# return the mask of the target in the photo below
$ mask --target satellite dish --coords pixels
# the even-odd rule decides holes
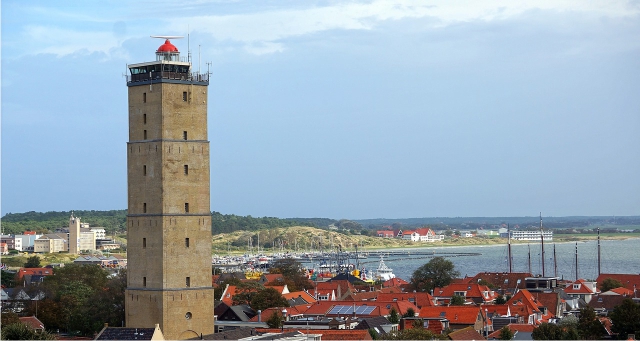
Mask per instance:
[[[167,36],[159,35],[157,36],[153,35],[149,37],[153,38],[168,39],[181,39],[185,37],[181,36]]]

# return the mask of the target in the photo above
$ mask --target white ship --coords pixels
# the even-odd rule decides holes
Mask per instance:
[[[382,256],[381,256],[379,265],[376,271],[376,279],[383,281],[386,281],[396,277],[391,268],[390,268],[384,263],[383,258]]]

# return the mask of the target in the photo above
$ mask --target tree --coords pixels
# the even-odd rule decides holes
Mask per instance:
[[[115,325],[120,325],[124,319],[124,291],[126,287],[126,272],[121,272],[113,278],[109,278],[109,273],[98,266],[92,265],[81,265],[69,264],[64,267],[54,269],[54,275],[46,277],[40,287],[46,293],[46,298],[38,302],[38,317],[48,328],[65,330],[69,332],[77,331],[84,335],[92,335],[103,327],[105,322]],[[35,313],[35,303],[29,308],[31,313]]]
[[[4,340],[54,340],[56,339],[54,335],[44,331],[37,332],[32,328],[22,323],[18,322],[7,325],[3,325],[1,331],[1,339]]]
[[[0,325],[5,326],[15,323],[19,323],[20,321],[18,316],[16,313],[9,311],[5,312],[1,312],[1,323]]]
[[[506,303],[507,301],[503,295],[501,294],[499,294],[497,298],[495,300],[495,304],[498,305],[502,305]]]
[[[39,256],[35,255],[34,256],[28,257],[26,262],[24,266],[24,268],[40,268],[41,266],[41,262]]]
[[[415,270],[410,280],[410,282],[414,290],[421,291],[429,291],[436,287],[443,287],[451,283],[453,279],[461,274],[455,270],[454,264],[450,261],[442,257],[435,257],[427,263]]]
[[[612,323],[612,331],[619,334],[619,338],[625,338],[629,335],[633,335],[635,332],[640,331],[640,304],[635,303],[629,298],[625,298],[622,303],[614,308],[610,316]]]
[[[395,332],[388,336],[384,339],[393,340],[423,340],[446,339],[445,335],[439,335],[435,334],[428,329],[420,328],[413,328],[409,329],[405,329]]]
[[[498,339],[501,340],[510,340],[514,337],[514,333],[512,332],[508,326],[504,326],[504,327],[500,329],[500,333]]]
[[[413,319],[412,326],[414,328],[424,328],[424,320],[422,319],[415,319],[414,321]]]
[[[601,323],[597,318],[594,310],[591,306],[587,306],[580,309],[580,316],[578,321],[577,328],[579,336],[583,339],[590,340],[596,340],[601,339],[605,332],[604,328]]]
[[[1,270],[0,278],[2,286],[7,288],[11,288],[15,286],[15,280],[16,274],[12,272]]]
[[[401,316],[404,317],[415,317],[415,311],[412,307],[408,308],[406,312]]]
[[[272,265],[269,271],[272,274],[282,274],[290,291],[299,291],[314,288],[305,275],[302,265],[299,261],[289,258],[277,259]]]
[[[451,297],[450,301],[450,305],[455,306],[461,306],[465,304],[465,299],[463,296],[455,295]]]
[[[232,297],[232,301],[233,305],[247,304],[250,305],[253,298],[260,291],[264,290],[264,286],[258,282],[250,281],[245,282],[240,282],[236,287],[236,294]]]
[[[604,292],[611,290],[616,288],[623,287],[623,284],[618,280],[611,278],[607,278],[605,279],[604,279],[600,286],[601,291]]]
[[[289,307],[288,301],[278,291],[273,288],[267,288],[260,291],[253,296],[251,300],[250,305],[254,310],[265,310],[272,307]]]
[[[561,327],[555,324],[543,322],[538,327],[533,330],[532,335],[533,340],[563,340],[563,331]]]
[[[392,307],[390,311],[390,314],[388,319],[390,323],[395,324],[399,323],[400,319],[398,312]]]
[[[267,319],[266,324],[271,328],[280,328],[283,326],[283,322],[284,320],[283,315],[278,311],[276,311]]]

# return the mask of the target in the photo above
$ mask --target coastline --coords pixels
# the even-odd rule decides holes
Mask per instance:
[[[382,246],[378,245],[372,246],[366,246],[362,249],[374,251],[390,249],[420,249],[446,247],[488,246],[504,246],[508,244],[508,240],[505,238],[493,238],[487,239],[473,237],[475,238],[466,238],[458,240],[464,242],[453,242],[449,241],[441,242],[421,242],[406,242],[412,244],[402,245],[394,245]],[[554,235],[554,240],[545,242],[551,244],[559,244],[579,242],[585,242],[597,240],[597,235],[592,235],[575,237],[572,234],[571,237],[562,237],[556,238]],[[601,241],[610,240],[619,240],[636,239],[640,240],[640,236],[636,234],[628,236],[600,236]],[[512,245],[540,244],[540,241],[516,241],[512,240]]]

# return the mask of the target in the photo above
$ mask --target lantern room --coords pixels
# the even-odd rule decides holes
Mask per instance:
[[[178,48],[172,44],[167,38],[165,43],[158,48],[156,52],[156,61],[180,61]]]

